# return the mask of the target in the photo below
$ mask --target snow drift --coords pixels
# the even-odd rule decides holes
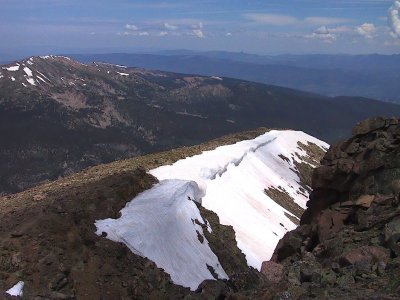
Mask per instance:
[[[136,197],[121,212],[122,216],[116,220],[109,219],[96,221],[97,235],[106,232],[109,239],[125,243],[134,253],[149,258],[171,275],[172,280],[176,283],[189,287],[194,291],[203,280],[214,278],[209,270],[211,266],[220,279],[228,277],[214,254],[210,248],[201,228],[195,221],[206,224],[193,201],[214,212],[219,216],[221,224],[232,226],[235,231],[238,245],[245,255],[249,266],[260,269],[262,262],[270,258],[276,245],[286,232],[297,227],[288,216],[295,216],[265,194],[264,190],[270,187],[279,188],[292,198],[295,203],[304,208],[308,199],[308,192],[302,188],[295,162],[310,164],[307,153],[299,146],[299,142],[306,145],[312,143],[326,150],[329,145],[302,132],[294,131],[270,131],[252,140],[243,141],[232,145],[222,146],[195,156],[180,160],[173,164],[154,169],[149,172],[159,179],[160,183]]]

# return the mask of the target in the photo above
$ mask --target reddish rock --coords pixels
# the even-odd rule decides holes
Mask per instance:
[[[345,254],[340,258],[340,262],[342,266],[353,265],[353,266],[364,265],[371,265],[375,263],[382,263],[386,265],[389,259],[390,255],[388,250],[384,248],[376,246],[364,246],[357,248],[353,249]]]
[[[327,209],[327,210],[322,211],[318,219],[318,235],[320,242],[322,242],[333,237],[333,236],[343,228],[344,222],[348,216],[350,210],[344,209],[339,211],[335,211]]]
[[[334,178],[336,171],[336,166],[327,166],[323,165],[318,168],[314,170],[314,171],[312,179],[312,183],[314,188],[318,188],[326,186],[327,182],[334,179]]]
[[[355,204],[362,207],[369,208],[374,200],[375,200],[375,195],[361,195],[355,202]]]
[[[265,275],[268,280],[273,283],[279,283],[283,278],[284,273],[284,269],[282,265],[281,264],[270,261],[266,261],[262,263],[261,271],[260,272]]]

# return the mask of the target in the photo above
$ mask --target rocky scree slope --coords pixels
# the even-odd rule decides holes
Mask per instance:
[[[0,150],[0,194],[20,191],[44,181],[68,175],[93,165],[203,142],[226,134],[265,126],[271,128],[291,128],[303,131],[328,142],[345,136],[352,124],[372,115],[390,115],[400,113],[400,106],[363,99],[349,98],[335,99],[288,89],[226,78],[198,76],[130,68],[102,63],[82,64],[66,57],[54,56],[30,58],[0,67],[0,135],[2,139]]]
[[[353,138],[332,146],[313,175],[313,189],[307,209],[301,219],[301,226],[285,235],[276,248],[272,260],[264,263],[262,270],[273,284],[270,289],[259,291],[259,297],[284,299],[399,299],[400,291],[400,125],[399,119],[373,118],[360,123],[353,129]]]
[[[206,280],[194,291],[172,283],[170,276],[148,259],[132,253],[124,244],[112,242],[104,237],[96,235],[95,220],[109,218],[118,218],[125,204],[140,193],[151,188],[157,181],[155,177],[149,175],[146,171],[210,150],[222,145],[230,144],[247,139],[252,139],[266,132],[266,128],[228,136],[193,147],[187,147],[116,162],[87,169],[82,172],[31,189],[21,193],[0,198],[0,292],[6,291],[20,281],[25,282],[22,299],[211,299],[237,295],[250,299],[267,282],[263,275],[254,269],[249,268],[245,256],[238,248],[233,227],[221,225],[218,215],[200,206],[201,217],[207,220],[212,229],[211,233],[203,226],[203,232],[211,247],[229,277],[229,281]],[[299,169],[306,179],[311,177],[308,169]],[[310,151],[311,156],[318,161],[321,153]],[[11,297],[0,293],[0,297]]]

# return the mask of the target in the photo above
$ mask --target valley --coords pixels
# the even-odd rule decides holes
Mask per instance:
[[[391,116],[400,113],[400,106],[388,103],[354,97],[342,97],[332,98],[279,87],[226,78],[171,73],[99,63],[87,65],[62,56],[45,56],[30,58],[0,67],[0,133],[2,137],[2,146],[0,150],[1,173],[0,180],[0,193],[4,194],[21,191],[40,183],[66,176],[90,166],[145,154],[200,143],[227,134],[260,127],[277,128],[288,128],[300,130],[330,143],[347,137],[354,123],[374,115]]]

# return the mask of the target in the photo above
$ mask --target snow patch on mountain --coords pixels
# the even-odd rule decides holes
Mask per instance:
[[[38,76],[36,77],[41,81],[45,83],[47,83],[42,77]]]
[[[49,78],[47,77],[42,73],[38,71],[37,71],[39,74],[49,82],[51,82]],[[62,77],[61,79],[63,79]]]
[[[54,59],[61,58],[69,60],[73,60],[70,58],[65,56],[53,55],[46,55],[44,56],[40,56],[40,58],[45,59]]]
[[[10,71],[14,72],[19,70],[20,65],[18,63],[17,65],[9,67],[3,67],[4,70]]]
[[[27,67],[23,67],[25,68],[23,69],[27,76],[32,77],[33,75],[32,71]]]
[[[222,146],[210,151],[180,160],[173,164],[154,169],[149,172],[159,179],[160,183],[129,202],[121,212],[121,216],[118,220],[109,219],[96,221],[97,234],[107,233],[109,239],[124,243],[136,254],[147,257],[170,274],[175,283],[195,289],[203,280],[214,279],[207,266],[213,267],[220,278],[227,278],[226,274],[205,238],[201,227],[195,224],[196,219],[202,224],[209,224],[203,219],[193,201],[200,203],[205,208],[213,211],[219,216],[221,224],[232,226],[235,231],[238,246],[246,256],[248,265],[260,269],[262,262],[270,258],[276,245],[286,232],[296,227],[292,220],[295,216],[264,193],[264,189],[271,187],[278,188],[285,191],[298,205],[305,208],[309,193],[302,188],[297,172],[295,161],[302,163],[307,154],[299,145],[299,141],[304,144],[312,143],[326,150],[329,145],[302,132],[292,131],[270,131],[252,140],[243,141],[232,145]],[[199,241],[197,233],[203,237],[203,244]]]
[[[32,85],[36,85],[36,83],[34,79],[30,77],[31,78],[28,78],[26,79],[28,83],[30,83]]]
[[[178,180],[164,180],[149,190],[143,192],[121,210],[121,217],[117,219],[98,220],[95,224],[99,235],[105,232],[110,240],[126,244],[132,252],[138,255],[149,258],[171,275],[172,281],[195,290],[201,282],[207,279],[215,279],[208,268],[212,267],[220,279],[228,279],[227,275],[220,264],[217,257],[210,248],[202,228],[198,223],[204,224],[209,223],[204,221],[194,201],[200,201],[202,194],[196,183],[192,181]]]
[[[15,285],[13,287],[6,291],[6,295],[7,294],[11,296],[18,297],[22,297],[23,295],[23,291],[24,283],[22,280]]]
[[[180,160],[172,165],[162,166],[149,172],[160,180],[171,179],[182,179],[197,182],[204,196],[202,202],[204,207],[215,212],[219,216],[221,224],[234,226],[239,249],[243,251],[250,266],[260,269],[262,262],[268,260],[272,256],[275,246],[287,231],[292,230],[297,226],[286,216],[292,214],[274,201],[264,193],[264,189],[271,187],[280,188],[290,195],[295,203],[304,208],[308,199],[308,192],[303,190],[293,162],[283,160],[279,155],[302,162],[300,158],[308,154],[299,148],[298,142],[305,144],[311,142],[326,150],[329,145],[302,132],[294,131],[271,131],[253,140],[243,141],[233,145],[222,146],[214,150],[205,152],[199,155]]]

